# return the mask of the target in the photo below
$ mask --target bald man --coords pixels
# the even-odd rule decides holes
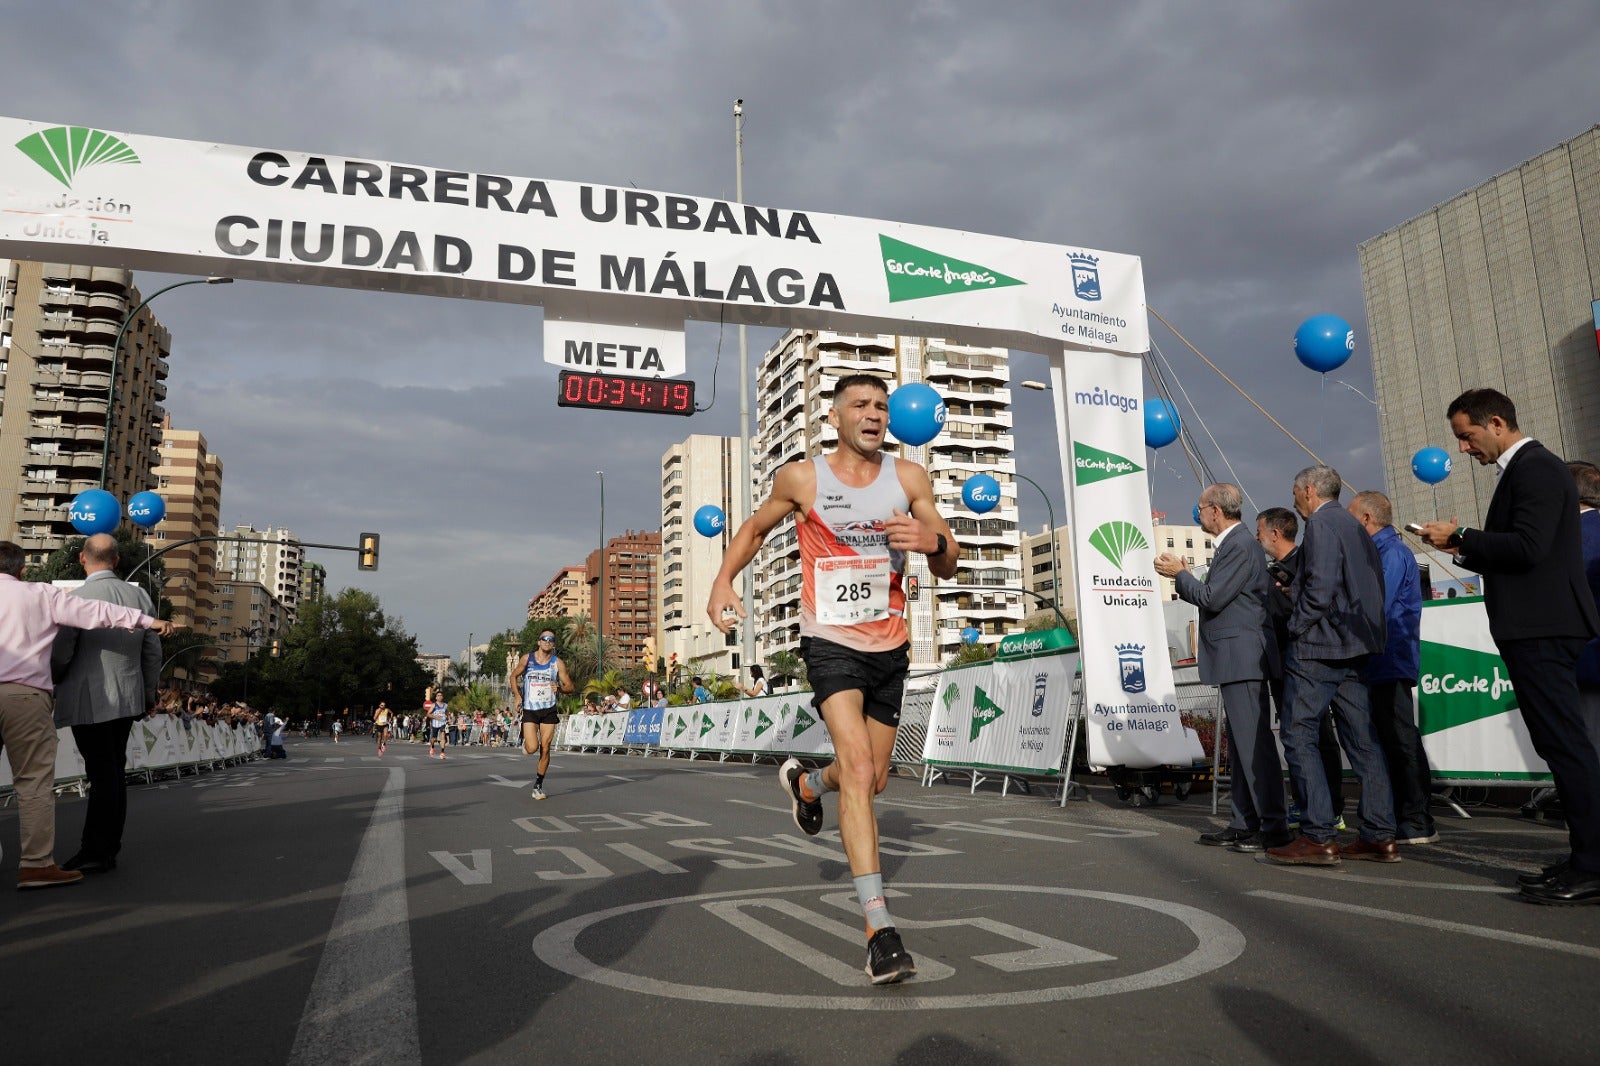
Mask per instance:
[[[154,631],[88,630],[65,627],[58,632],[52,653],[52,670],[56,680],[55,722],[58,727],[69,727],[85,763],[90,789],[79,850],[61,868],[95,875],[114,869],[121,845],[126,813],[125,751],[133,720],[156,706],[162,654],[161,640]],[[88,537],[78,558],[88,578],[73,596],[135,608],[149,616],[156,612],[146,591],[116,577],[119,552],[114,538],[105,533]]]

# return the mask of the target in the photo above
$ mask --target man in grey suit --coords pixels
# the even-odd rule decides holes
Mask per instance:
[[[1198,499],[1201,527],[1214,538],[1214,555],[1204,582],[1192,575],[1182,557],[1165,552],[1154,561],[1158,574],[1174,579],[1179,597],[1199,608],[1199,676],[1202,683],[1219,685],[1225,717],[1224,726],[1237,777],[1230,793],[1231,819],[1225,830],[1200,835],[1199,843],[1248,853],[1289,843],[1281,768],[1271,731],[1268,682],[1280,674],[1279,654],[1266,607],[1271,582],[1262,551],[1241,524],[1242,495],[1236,484],[1220,483],[1208,486]]]
[[[1357,519],[1337,503],[1342,483],[1337,471],[1324,465],[1303,469],[1292,483],[1296,508],[1306,521],[1301,550],[1302,566],[1288,626],[1290,645],[1285,668],[1285,705],[1279,728],[1293,781],[1305,804],[1300,836],[1286,846],[1268,849],[1268,859],[1284,864],[1337,865],[1342,859],[1399,862],[1392,795],[1386,763],[1376,737],[1365,680],[1368,659],[1386,646],[1385,595],[1382,565],[1375,544]],[[1338,720],[1338,738],[1361,785],[1359,840],[1342,846],[1336,842],[1330,792],[1321,767],[1319,721],[1331,702]]]
[[[55,685],[55,725],[69,726],[84,761],[90,789],[79,851],[61,867],[92,875],[114,870],[121,845],[126,813],[125,759],[133,719],[155,707],[162,655],[160,639],[154,631],[86,630],[64,627],[57,632],[51,659]],[[115,540],[108,533],[88,537],[78,558],[89,577],[73,595],[137,608],[149,616],[156,613],[145,591],[117,578],[114,569],[120,558]]]

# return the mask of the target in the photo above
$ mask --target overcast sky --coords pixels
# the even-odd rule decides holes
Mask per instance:
[[[1600,121],[1600,23],[1594,2],[1333,3],[817,2],[351,3],[152,0],[115,5],[116,17],[70,15],[59,5],[0,0],[1,114],[129,132],[732,198],[734,187],[732,101],[745,99],[745,194],[753,202],[1108,249],[1142,256],[1149,304],[1362,489],[1383,481],[1372,395],[1356,245]],[[305,540],[352,543],[362,529],[383,533],[383,570],[358,576],[350,556],[322,552],[332,586],[370,586],[430,651],[452,652],[522,619],[525,603],[563,563],[581,563],[600,534],[596,469],[606,470],[606,534],[659,527],[659,455],[688,433],[737,434],[736,331],[723,334],[718,404],[692,420],[558,410],[535,308],[263,283],[179,290],[154,307],[173,337],[168,406],[178,427],[199,429],[224,462],[223,522],[286,526]],[[1288,502],[1292,473],[1310,461],[1153,319],[1150,332],[1258,508]],[[1326,388],[1293,358],[1290,336],[1306,316],[1339,313],[1357,327],[1358,353]],[[1047,398],[1016,389],[1019,468],[1062,498]],[[1154,503],[1185,522],[1199,487],[1175,447],[1151,463]],[[689,372],[708,394],[719,329],[689,325]],[[1044,378],[1043,357],[1015,352],[1013,378]],[[1046,521],[1037,493],[1024,489],[1022,520],[1037,529]],[[752,361],[777,334],[751,330]],[[147,293],[170,278],[140,276]],[[1202,432],[1212,468],[1226,469]]]

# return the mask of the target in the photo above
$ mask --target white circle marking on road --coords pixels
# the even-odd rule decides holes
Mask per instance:
[[[787,994],[683,984],[616,971],[592,962],[575,944],[582,931],[610,919],[646,910],[710,901],[818,891],[821,886],[805,885],[690,895],[619,906],[569,919],[539,933],[532,942],[534,953],[551,967],[584,980],[648,995],[718,1004],[799,1009],[881,1011],[999,1007],[1085,999],[1149,989],[1191,979],[1229,964],[1243,954],[1246,938],[1237,927],[1217,916],[1186,905],[1151,898],[1080,889],[1019,885],[917,883],[894,886],[903,890],[985,891],[1066,896],[1123,904],[1165,914],[1186,926],[1199,944],[1181,959],[1138,973],[1080,984],[1009,992],[931,996],[886,995],[863,981],[861,997]]]

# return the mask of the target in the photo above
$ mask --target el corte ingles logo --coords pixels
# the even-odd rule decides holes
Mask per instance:
[[[890,302],[900,302],[960,292],[1020,285],[1025,283],[985,267],[934,252],[880,234],[880,243]]]
[[[107,164],[137,164],[141,162],[133,148],[114,135],[86,127],[62,126],[33,133],[16,143],[16,147],[70,190],[77,174],[86,168]]]
[[[1076,441],[1074,447],[1075,485],[1086,485],[1133,473],[1141,472],[1143,468],[1125,457]]]
[[[971,721],[969,740],[976,740],[981,729],[992,724],[1005,710],[992,700],[981,686],[974,686],[973,697],[974,710]]]

